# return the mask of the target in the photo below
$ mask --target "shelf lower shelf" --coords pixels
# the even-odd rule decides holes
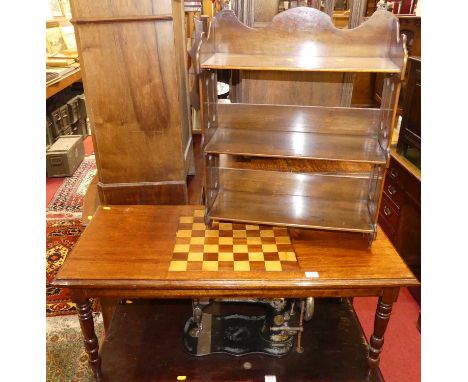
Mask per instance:
[[[228,168],[218,168],[218,179],[219,187],[212,207],[208,212],[210,218],[216,220],[225,220],[249,223],[274,225],[369,233],[374,231],[368,210],[367,193],[369,177],[364,174],[360,175],[333,175],[294,173],[287,172],[252,170],[243,170]]]
[[[369,233],[374,233],[365,201],[346,202],[321,200],[297,195],[268,195],[226,190],[220,190],[213,206],[209,214],[210,218],[216,220],[224,220],[247,223],[308,228],[343,231]]]
[[[328,134],[309,132],[279,131],[218,128],[210,141],[205,148],[205,152],[209,153],[283,158],[293,158],[327,160],[371,163],[376,164],[386,164],[386,156],[377,139],[369,136]]]

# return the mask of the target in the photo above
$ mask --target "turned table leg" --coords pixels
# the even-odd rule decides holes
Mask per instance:
[[[393,303],[396,301],[398,294],[399,288],[385,289],[383,293],[379,298],[375,317],[373,334],[370,339],[368,359],[368,364],[370,368],[376,368],[379,366],[380,358],[380,353],[381,353],[384,341],[384,336],[390,317]]]
[[[76,304],[82,333],[86,352],[89,358],[89,363],[93,371],[95,377],[97,381],[103,381],[101,369],[101,359],[99,355],[99,346],[97,337],[95,331],[91,305],[88,298],[82,296],[78,296],[75,294],[73,299]]]

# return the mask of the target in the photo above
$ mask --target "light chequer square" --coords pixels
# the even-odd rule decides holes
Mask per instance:
[[[280,271],[282,270],[281,263],[280,261],[265,261],[265,267],[267,271]]]
[[[205,242],[205,238],[203,237],[191,237],[190,240],[190,244],[204,244]]]
[[[203,261],[202,270],[205,271],[218,271],[218,261]]]
[[[176,244],[174,247],[174,252],[177,253],[182,253],[189,252],[190,249],[190,245],[180,244]]]
[[[218,255],[218,260],[221,261],[234,261],[234,257],[233,253],[221,252]]]
[[[202,251],[201,253],[189,253],[187,259],[187,260],[192,262],[197,261],[203,261],[203,257],[204,258]]]
[[[297,261],[296,256],[294,252],[279,252],[279,259],[282,261]]]
[[[250,271],[250,265],[249,261],[238,261],[234,262],[234,271]]]
[[[238,253],[247,253],[248,251],[248,246],[244,244],[245,245],[240,245],[241,244],[237,245],[233,245],[233,252]]]
[[[187,261],[171,261],[169,269],[169,271],[183,271],[185,272],[187,268]]]
[[[264,261],[264,256],[262,252],[251,252],[253,253],[248,253],[249,261]]]
[[[179,228],[176,234],[172,258],[169,265],[169,272],[256,272],[260,271],[271,272],[284,272],[301,270],[287,228],[281,227],[225,222],[214,222],[210,230],[205,226],[204,210],[195,210],[192,216],[181,216],[179,220]]]
[[[255,245],[253,244],[261,245],[262,243],[262,238],[260,237],[247,237],[246,240],[247,244],[248,244]]]
[[[233,229],[232,224],[233,223],[228,223],[220,222],[219,225],[219,230],[231,230]]]
[[[204,210],[195,210],[193,214],[194,217],[199,217],[204,218],[205,214]]]
[[[180,223],[186,223],[190,224],[193,223],[194,217],[192,216],[187,216],[183,217],[180,217]]]
[[[233,245],[233,237],[219,237],[219,241],[218,241],[220,245]]]

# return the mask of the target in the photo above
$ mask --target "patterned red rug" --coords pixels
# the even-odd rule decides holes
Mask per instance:
[[[50,285],[55,276],[62,265],[67,255],[71,250],[84,229],[81,220],[51,220],[47,221],[46,232],[46,296],[46,312],[47,316],[53,316],[77,313],[75,305],[71,302],[70,297],[69,290],[54,287]]]
[[[96,173],[96,164],[94,155],[86,157],[72,176],[65,179],[63,183],[57,191],[47,207],[47,219],[49,220],[80,219],[81,217],[84,199],[87,190],[92,180]]]
[[[77,241],[85,228],[82,224],[80,220],[48,220],[46,224],[46,313],[47,317],[74,314],[76,313],[76,306],[71,301],[69,290],[66,288],[58,288],[50,285],[63,263],[66,257]],[[92,300],[93,304],[93,311],[100,311],[97,301]]]

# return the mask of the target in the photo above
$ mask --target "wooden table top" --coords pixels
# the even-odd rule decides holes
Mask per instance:
[[[372,247],[368,250],[367,239],[360,234],[311,230],[290,229],[290,235],[299,266],[292,270],[269,272],[263,270],[241,271],[197,271],[175,272],[169,271],[180,216],[190,216],[203,206],[184,205],[186,206],[101,206],[71,252],[67,257],[53,284],[60,287],[108,289],[184,290],[188,293],[195,290],[227,291],[231,290],[260,291],[274,290],[283,292],[304,289],[309,291],[318,289],[375,288],[408,286],[419,284],[380,228]]]

